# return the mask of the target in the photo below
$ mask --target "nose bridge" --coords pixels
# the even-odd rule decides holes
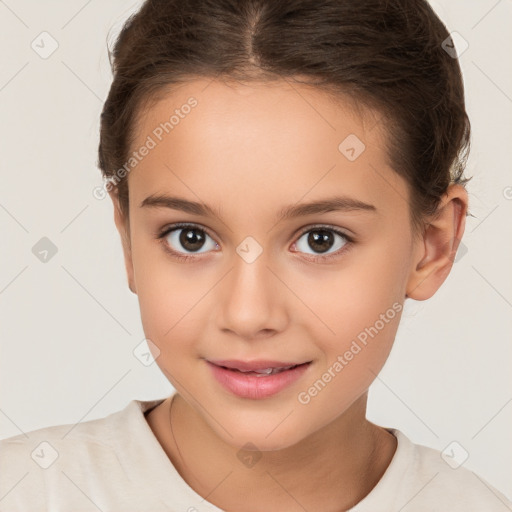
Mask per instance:
[[[278,280],[270,269],[271,265],[270,257],[271,251],[262,247],[253,237],[248,236],[236,247],[233,255],[232,266],[224,284],[219,315],[220,328],[232,330],[240,335],[247,337],[256,336],[260,330],[279,330],[283,328],[285,315],[282,291],[279,286]]]
[[[270,261],[269,255],[270,253],[269,249],[264,247],[252,237],[248,236],[236,248],[233,262],[234,266],[232,280],[234,286],[247,293],[264,293],[268,285],[269,278],[271,274],[268,268]]]

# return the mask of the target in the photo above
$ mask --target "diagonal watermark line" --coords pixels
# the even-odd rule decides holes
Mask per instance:
[[[83,9],[93,0],[89,0],[70,18],[61,28],[61,30],[65,28]]]
[[[499,87],[497,83],[488,75],[473,61],[471,61],[476,68],[496,87],[512,104],[512,99],[505,93],[501,87]]]
[[[437,270],[439,266],[437,264],[432,271],[412,289],[410,293],[414,291],[416,289],[427,279]]]
[[[233,470],[232,470],[209,492],[206,496],[202,498],[201,502],[206,501],[209,496],[214,493],[217,488],[233,473]],[[191,510],[193,510],[193,508],[188,509]]]
[[[494,209],[489,212],[476,226],[472,229],[470,233],[473,233],[488,217],[499,207],[499,203],[498,205],[496,205]]]
[[[294,203],[294,206],[298,204],[303,200],[305,196],[311,192],[318,184],[321,181],[336,167],[336,164],[335,164],[327,170],[317,181],[317,182],[312,185],[309,190],[305,192],[299,200]],[[277,221],[267,232],[268,233],[281,221]]]
[[[192,394],[182,383],[165,368],[161,368],[162,372],[164,372],[167,376],[169,381],[172,383],[173,380],[177,382],[187,395],[190,398],[207,414],[214,421],[231,437],[233,437],[233,435],[203,406]]]
[[[29,438],[29,437],[26,432],[25,432],[7,415],[1,408],[0,411],[15,427],[27,438]]]
[[[336,335],[336,332],[331,329],[310,307],[302,301],[302,300],[285,282],[279,278],[275,272],[273,272],[271,268],[267,265],[266,266],[270,271],[276,277],[287,287],[289,291],[291,291],[298,300],[315,315],[317,319],[321,321],[328,330],[334,335]]]
[[[330,124],[328,120],[308,101],[306,99],[284,76],[283,78],[294,91],[312,108],[335,132],[336,128]]]
[[[103,510],[86,494],[70,477],[62,470],[61,469],[62,474],[83,494],[99,511],[103,512]]]
[[[59,232],[62,233],[77,219],[89,206],[89,204],[87,204],[69,223]]]
[[[374,124],[370,127],[368,131],[371,132],[375,127],[381,123],[381,121],[386,117],[382,114],[380,114],[380,116]]]
[[[273,480],[290,496],[304,511],[308,512],[306,508],[286,489],[272,474],[267,471],[266,471]]]
[[[194,190],[185,183],[171,168],[167,163],[164,163],[164,165],[181,183],[197,198],[199,202],[204,203]],[[223,224],[228,230],[232,232],[232,230],[229,226],[225,224],[221,218],[217,216],[215,216],[219,222]]]
[[[82,83],[99,101],[103,103],[102,99],[93,89],[88,86],[86,82],[75,73],[65,62],[61,60],[62,64]]]
[[[410,205],[410,202],[408,198],[403,196],[384,176],[380,173],[378,171],[375,167],[375,166],[370,163],[369,162],[369,166],[386,182],[406,203]]]
[[[496,8],[499,3],[501,3],[501,0],[498,0],[493,7],[492,7],[475,23],[471,28],[472,30],[479,24]]]
[[[292,409],[274,428],[264,437],[267,438],[284,422],[292,413],[293,413],[295,409]]]
[[[430,484],[435,477],[440,473],[438,472],[420,489],[419,489],[417,493],[408,500],[398,511],[399,512],[403,509],[414,499],[424,490],[426,486]]]
[[[512,305],[507,299],[507,298],[502,295],[486,278],[472,265],[471,266],[475,272],[477,272],[498,295],[510,306],[512,307]]]
[[[27,265],[5,286],[1,291],[0,289],[0,294],[1,294],[17,279],[28,267],[28,265]]]
[[[488,490],[492,492],[496,498],[500,500],[509,510],[512,510],[508,504],[504,502],[500,496],[498,496],[494,490],[478,475],[474,472],[472,470],[472,472]]]
[[[1,87],[0,88],[0,92],[19,74],[29,63],[29,61],[27,61],[9,80]]]
[[[218,72],[208,83],[201,91],[202,92],[214,82],[221,74],[221,72]]]
[[[11,488],[7,493],[0,497],[0,502],[16,487],[29,473],[28,471],[19,481],[12,487]]]
[[[19,20],[26,28],[30,28],[29,27],[20,16],[19,16],[6,4],[5,0],[0,0],[0,4],[2,4]]]
[[[512,398],[511,397],[504,405],[484,424],[471,438],[472,441],[478,434],[491,423],[512,400]]]
[[[439,437],[433,430],[433,429],[428,426],[425,421],[420,418],[398,395],[398,394],[393,391],[373,370],[369,369],[369,370],[375,377],[377,379],[404,405],[408,408],[411,413],[415,415],[418,419],[427,429],[431,431],[433,435],[437,438],[439,438]]]
[[[131,372],[130,368],[122,377],[118,379],[110,389],[105,392],[103,396],[98,400],[96,402],[82,417],[78,422],[74,424],[68,432],[66,432],[62,438],[63,439],[79,424],[82,422],[82,421],[91,411],[95,407],[104,399],[107,394],[111,392],[114,387],[118,385],[121,380],[122,380]]]
[[[0,207],[15,221],[16,221],[21,228],[27,233],[29,233],[29,232],[13,214],[11,214],[0,202]]]
[[[109,315],[125,332],[131,336],[131,333],[124,327],[122,323],[115,318],[90,292],[68,271],[65,267],[61,265],[61,267],[90,297]]]

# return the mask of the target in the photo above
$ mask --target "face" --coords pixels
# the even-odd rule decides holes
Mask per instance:
[[[340,418],[365,394],[389,355],[398,326],[416,250],[410,229],[407,183],[390,168],[384,144],[385,128],[370,110],[363,117],[351,109],[348,100],[335,102],[320,91],[283,81],[271,84],[244,85],[197,79],[168,94],[141,117],[132,150],[144,155],[129,174],[129,247],[125,247],[129,280],[138,296],[145,335],[153,344],[155,360],[171,383],[219,437],[234,446],[243,446],[248,440],[263,450],[289,447]],[[307,365],[278,377],[252,376],[231,391],[215,377],[231,379],[234,370],[215,370],[208,361],[252,361],[265,360]],[[337,200],[337,206],[304,208],[306,204]],[[192,206],[180,209],[186,202],[205,203],[212,211]]]

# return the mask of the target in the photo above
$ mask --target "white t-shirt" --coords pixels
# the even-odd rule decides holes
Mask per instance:
[[[132,400],[124,409],[102,418],[73,425],[57,425],[36,430],[0,441],[0,512],[34,512],[43,511],[82,512],[86,511],[147,512],[169,511],[178,512],[222,512],[219,508],[208,502],[193,490],[179,474],[158,442],[143,414],[160,404],[164,399],[147,401]],[[512,509],[512,502],[483,479],[464,467],[452,468],[441,456],[439,451],[412,443],[400,430],[387,428],[399,440],[393,459],[379,482],[365,498],[352,508],[349,512],[471,512],[504,512]]]

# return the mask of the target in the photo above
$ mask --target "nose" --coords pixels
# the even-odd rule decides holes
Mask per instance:
[[[248,340],[270,337],[285,329],[289,318],[286,309],[286,294],[290,293],[271,267],[266,254],[264,250],[254,261],[248,260],[238,254],[233,258],[233,265],[221,286],[216,309],[218,328],[225,332],[230,332],[238,337]]]

